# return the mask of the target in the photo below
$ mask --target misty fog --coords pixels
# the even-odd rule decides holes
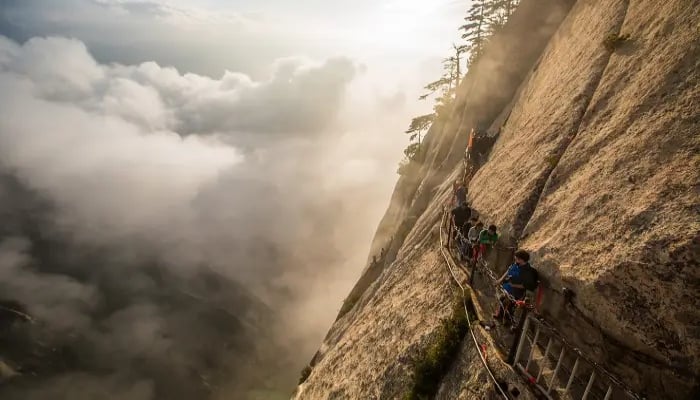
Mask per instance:
[[[451,0],[320,2],[190,0],[7,0],[0,3],[0,399],[112,399],[127,400],[268,399],[289,398],[302,367],[311,359],[367,260],[372,236],[390,198],[410,118],[432,108],[430,103],[415,103],[423,85],[440,74],[440,62],[465,5]]]
[[[349,59],[335,58],[318,63],[296,58],[278,60],[269,79],[258,81],[230,71],[217,80],[149,62],[138,65],[104,65],[96,62],[82,41],[57,37],[31,39],[22,45],[0,36],[0,149],[2,226],[0,246],[0,299],[18,302],[35,321],[9,336],[28,343],[16,344],[16,358],[36,363],[25,372],[42,379],[23,378],[4,390],[3,398],[43,398],[188,399],[241,395],[252,388],[286,385],[290,391],[301,367],[309,360],[365,261],[372,234],[395,179],[390,141],[339,127],[349,83],[363,70]],[[395,100],[387,99],[384,106],[390,109]]]

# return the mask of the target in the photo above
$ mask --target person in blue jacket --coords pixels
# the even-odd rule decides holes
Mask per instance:
[[[530,254],[526,251],[521,249],[515,252],[514,258],[514,262],[495,284],[502,286],[503,290],[512,296],[516,301],[524,299],[528,287],[532,286],[532,282],[537,283],[538,279],[536,270],[530,266],[529,262],[530,258]],[[507,296],[503,296],[499,299],[498,310],[493,317],[498,319],[503,317],[506,312],[512,315],[514,305]]]

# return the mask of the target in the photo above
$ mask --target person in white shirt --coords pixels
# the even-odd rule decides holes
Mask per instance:
[[[472,218],[471,227],[468,232],[467,237],[470,246],[470,250],[472,250],[468,252],[468,258],[473,258],[474,250],[474,246],[478,246],[478,241],[479,235],[484,226],[482,222],[479,222],[477,218]]]
[[[484,226],[482,222],[478,222],[477,218],[472,218],[472,226],[468,232],[468,240],[473,244],[477,243],[479,237],[479,233],[480,233]]]

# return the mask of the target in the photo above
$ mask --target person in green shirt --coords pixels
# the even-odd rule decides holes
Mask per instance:
[[[497,228],[495,225],[491,225],[486,229],[482,230],[479,235],[479,243],[481,244],[494,245],[498,239]]]
[[[486,246],[494,246],[498,239],[497,228],[495,225],[491,225],[486,229],[482,230],[479,234],[478,239],[478,243],[479,245],[475,252],[474,256],[474,260],[478,260],[484,253],[486,249]]]

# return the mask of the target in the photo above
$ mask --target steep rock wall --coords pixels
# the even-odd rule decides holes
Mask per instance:
[[[380,224],[373,248],[391,248],[385,263],[365,274],[353,290],[355,306],[335,322],[314,360],[310,377],[296,392],[297,399],[396,399],[410,386],[412,362],[421,355],[442,318],[448,315],[452,288],[436,247],[441,209],[450,196],[452,182],[461,176],[461,160],[469,127],[481,124],[500,134],[487,162],[470,182],[469,200],[486,222],[498,224],[506,242],[517,243],[532,252],[547,289],[542,311],[571,341],[638,391],[655,398],[692,399],[698,383],[700,336],[697,293],[700,289],[698,236],[700,232],[699,119],[699,4],[694,0],[580,0],[570,9],[572,1],[525,1],[511,22],[461,84],[452,117],[435,125],[426,138],[424,162],[412,176],[400,179],[387,214]],[[443,382],[437,398],[484,399],[494,395],[470,343],[465,342],[457,360]],[[602,46],[606,36],[629,32],[630,40],[612,52]],[[578,294],[571,305],[560,294],[564,285]],[[523,21],[537,17],[541,32]]]
[[[540,64],[523,89],[488,163],[473,180],[470,193],[474,205],[535,255],[535,261],[549,282],[549,298],[555,298],[548,311],[561,329],[639,391],[687,398],[697,383],[697,373],[700,369],[700,329],[698,316],[700,272],[698,265],[700,154],[698,123],[700,60],[699,6],[688,1],[606,1],[579,1],[544,54]],[[572,317],[555,306],[561,288],[567,286],[577,293]],[[630,41],[611,53],[601,43],[610,34],[630,34]]]
[[[435,197],[438,186],[443,184],[449,175],[455,173],[450,179],[462,178],[454,172],[461,162],[467,142],[467,134],[473,125],[482,125],[498,116],[504,108],[508,109],[514,94],[540,55],[543,49],[573,4],[575,0],[524,0],[503,30],[490,43],[485,53],[464,79],[459,88],[453,112],[445,118],[440,118],[430,127],[423,144],[424,152],[410,174],[399,178],[388,208],[377,229],[365,270],[347,298],[346,302],[356,302],[371,286],[384,269],[390,266],[418,218],[431,204]],[[371,265],[372,256],[377,256],[383,248],[387,254],[377,264]]]

